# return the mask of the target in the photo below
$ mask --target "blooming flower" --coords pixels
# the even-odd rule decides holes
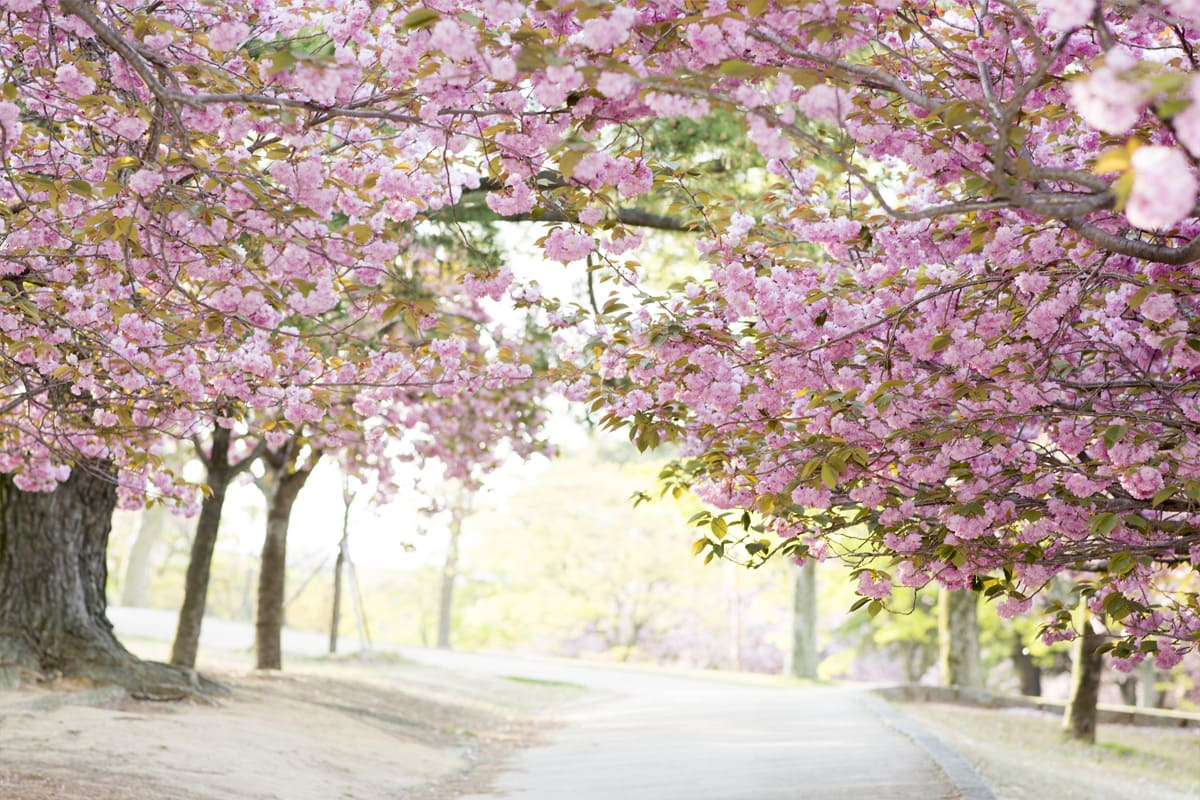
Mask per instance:
[[[569,229],[560,228],[553,231],[545,240],[545,251],[548,258],[566,263],[582,259],[593,249],[594,243],[591,238]]]
[[[1124,51],[1114,50],[1106,58],[1106,63],[1084,79],[1073,82],[1070,87],[1072,103],[1084,121],[1096,129],[1116,135],[1123,134],[1136,124],[1148,102],[1146,83],[1126,78],[1125,73],[1136,61]]]
[[[229,51],[235,49],[249,35],[249,28],[243,23],[236,21],[223,21],[209,30],[209,43],[215,49],[221,51]]]
[[[797,106],[801,113],[813,120],[836,123],[842,122],[851,107],[849,95],[845,91],[828,85],[821,84],[811,87],[797,102]]]
[[[1065,32],[1087,24],[1095,8],[1095,0],[1037,0],[1037,6],[1040,12],[1047,14],[1046,21],[1047,27],[1054,31]]]
[[[145,169],[140,169],[130,177],[128,184],[129,188],[135,192],[142,195],[150,194],[157,190],[163,183],[162,176],[156,171]]]
[[[1171,226],[1190,216],[1196,202],[1197,180],[1184,154],[1178,149],[1161,146],[1147,146],[1136,149],[1131,159],[1134,176],[1133,186],[1124,211],[1132,225],[1143,230],[1156,230]]]
[[[1168,294],[1157,293],[1149,296],[1142,302],[1138,309],[1143,317],[1154,322],[1162,323],[1174,316],[1176,312],[1175,298]]]
[[[1193,79],[1190,83],[1187,95],[1192,101],[1188,107],[1174,115],[1171,122],[1178,140],[1193,156],[1200,156],[1200,81]]]
[[[76,98],[91,94],[94,90],[96,85],[94,80],[83,73],[73,64],[62,64],[55,72],[55,83],[59,90],[70,97]]]
[[[0,131],[3,135],[7,147],[11,148],[20,136],[22,129],[19,119],[20,109],[15,103],[0,100]]]

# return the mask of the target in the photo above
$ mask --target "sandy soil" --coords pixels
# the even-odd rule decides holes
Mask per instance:
[[[453,673],[403,662],[371,663],[313,661],[290,665],[285,673],[215,672],[233,691],[213,704],[134,701],[118,691],[65,684],[0,693],[0,799],[9,800],[420,800],[445,800],[486,789],[508,753],[537,739],[534,731],[546,729],[553,707],[579,694],[575,690]]]

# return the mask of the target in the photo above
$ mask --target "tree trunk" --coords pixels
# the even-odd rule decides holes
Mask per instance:
[[[116,481],[110,465],[94,462],[75,466],[67,480],[51,492],[28,492],[18,489],[9,475],[0,476],[0,684],[13,686],[23,677],[74,676],[116,683],[144,696],[183,696],[201,688],[197,676],[133,657],[116,639],[106,615],[106,551],[116,499]]]
[[[1145,708],[1163,708],[1166,694],[1157,684],[1157,669],[1152,659],[1148,658],[1140,665],[1141,703]]]
[[[312,466],[291,472],[286,465],[277,469],[269,501],[265,536],[260,565],[256,622],[256,665],[258,669],[282,669],[281,638],[286,571],[286,544],[291,511],[297,496],[311,472]]]
[[[950,591],[942,586],[939,596],[939,666],[943,685],[977,689],[984,687],[977,618],[978,596],[969,590]]]
[[[211,455],[206,459],[207,473],[206,483],[211,491],[203,501],[194,536],[185,582],[185,594],[179,617],[170,663],[191,668],[195,665],[209,582],[212,560],[228,485],[238,470],[229,464],[230,431],[219,426],[214,427]]]
[[[345,530],[344,530],[336,559],[329,644],[329,653],[332,655],[337,653],[341,608],[341,601],[343,586],[343,572],[348,542]]]
[[[729,564],[726,571],[727,581],[732,600],[730,607],[730,626],[731,630],[730,647],[731,669],[739,672],[743,670],[743,641],[742,606],[740,588],[740,578],[742,567]]]
[[[450,639],[452,623],[452,610],[454,586],[457,575],[458,551],[458,543],[461,532],[463,508],[459,507],[454,510],[449,533],[449,539],[441,577],[439,611],[436,646],[441,649],[450,649]]]
[[[1041,695],[1041,668],[1037,666],[1024,643],[1020,634],[1014,633],[1014,638],[1011,653],[1013,664],[1018,676],[1020,687],[1020,691],[1022,695],[1038,697]]]
[[[816,561],[809,558],[802,567],[793,568],[793,608],[791,632],[791,645],[788,652],[787,673],[797,678],[816,679],[819,659],[817,632]]]
[[[1094,744],[1097,718],[1097,707],[1102,669],[1103,655],[1097,650],[1105,642],[1105,635],[1094,630],[1091,620],[1086,618],[1086,609],[1082,634],[1076,639],[1073,656],[1072,683],[1070,695],[1063,722],[1063,730],[1072,738]]]
[[[161,538],[165,525],[167,510],[162,504],[156,504],[143,510],[136,538],[130,550],[121,589],[121,605],[128,607],[142,607],[145,603],[150,571],[150,558],[154,547]]]
[[[1117,681],[1117,685],[1120,692],[1123,704],[1129,706],[1136,706],[1138,699],[1138,681],[1137,676],[1132,674],[1125,676]]]

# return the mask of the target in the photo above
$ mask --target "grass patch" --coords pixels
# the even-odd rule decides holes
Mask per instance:
[[[970,761],[1001,800],[1127,800],[1132,797],[1159,800],[1200,800],[1200,731],[1100,724],[1095,746],[1067,739],[1062,732],[1060,715],[1024,709],[987,709],[941,704],[906,703],[897,707]]]
[[[1119,756],[1127,758],[1141,757],[1145,755],[1139,748],[1119,742],[1098,742],[1097,746],[1111,751]]]
[[[587,688],[583,685],[568,681],[548,680],[516,675],[504,675],[502,679],[523,684],[582,690]]]

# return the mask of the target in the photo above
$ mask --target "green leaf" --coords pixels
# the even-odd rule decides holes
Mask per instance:
[[[1131,153],[1125,145],[1108,149],[1100,154],[1093,167],[1093,173],[1100,175],[1114,173],[1123,173],[1131,168]]]
[[[1151,501],[1152,507],[1157,507],[1172,497],[1178,491],[1178,487],[1172,486],[1168,486],[1154,494]]]
[[[89,198],[93,197],[93,189],[91,184],[86,181],[76,179],[68,181],[67,186],[70,190],[76,194]]]
[[[1128,599],[1119,594],[1111,594],[1105,598],[1102,603],[1102,607],[1107,616],[1115,621],[1119,621],[1125,618],[1134,610],[1133,606]]]
[[[760,70],[747,62],[740,60],[733,59],[722,62],[718,68],[718,73],[726,77],[737,78],[748,78],[753,77],[759,74]]]
[[[1124,173],[1112,186],[1112,191],[1116,199],[1114,206],[1114,210],[1119,212],[1122,211],[1129,196],[1132,190],[1135,176],[1132,170]]]
[[[1113,425],[1104,430],[1103,439],[1106,448],[1112,448],[1125,434],[1129,429],[1127,425]]]
[[[825,486],[832,491],[837,488],[839,473],[832,464],[826,462],[821,465],[821,479]]]
[[[931,352],[940,352],[948,349],[953,342],[952,336],[946,334],[942,334],[932,339],[929,346]]]
[[[728,526],[725,520],[720,517],[714,517],[710,523],[710,527],[712,531],[718,538],[723,539],[727,537],[728,533]]]
[[[1125,575],[1132,571],[1137,564],[1128,552],[1122,552],[1115,555],[1109,560],[1108,569],[1109,574],[1121,576]]]
[[[1092,534],[1102,536],[1108,534],[1120,523],[1120,519],[1115,513],[1109,512],[1102,512],[1094,517],[1091,521],[1090,528]]]
[[[429,8],[419,8],[409,13],[403,21],[403,25],[406,29],[413,30],[424,28],[432,25],[441,18],[441,14],[436,10]]]
[[[1146,531],[1152,527],[1150,521],[1136,513],[1131,513],[1124,516],[1123,523],[1127,526],[1139,530]]]

